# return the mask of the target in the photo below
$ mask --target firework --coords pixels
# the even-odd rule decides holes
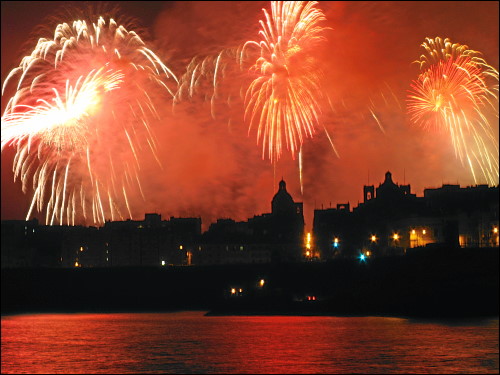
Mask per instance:
[[[216,119],[216,104],[223,102],[230,106],[232,98],[240,97],[239,90],[235,89],[234,82],[238,82],[242,79],[238,61],[239,49],[225,49],[214,55],[205,56],[204,58],[198,57],[193,58],[187,66],[186,71],[179,80],[179,88],[174,99],[174,103],[177,104],[187,100],[191,101],[198,97],[205,101],[210,103],[212,118]],[[231,83],[224,86],[223,83]]]
[[[64,223],[74,225],[76,221],[98,223],[132,216],[131,197],[132,192],[143,194],[138,173],[143,149],[148,149],[156,159],[156,145],[151,121],[158,118],[153,97],[165,95],[172,98],[177,82],[176,77],[135,32],[111,19],[100,17],[94,20],[76,20],[72,24],[62,23],[56,27],[53,39],[40,38],[30,55],[23,58],[19,66],[11,71],[3,84],[2,96],[15,81],[15,94],[10,98],[2,118],[1,148],[12,147],[16,150],[13,166],[14,179],[21,178],[24,193],[32,182],[34,194],[26,219],[29,219],[34,208],[45,213],[47,224]]]
[[[469,49],[467,45],[453,44],[447,39],[436,38],[433,40],[428,38],[422,45],[428,53],[420,57],[421,75],[412,82],[407,101],[408,112],[413,123],[427,128],[434,127],[449,132],[457,158],[465,165],[469,167],[476,184],[483,180],[492,185],[498,184],[498,142],[493,125],[488,119],[492,116],[498,118],[498,71],[486,63],[479,52]]]
[[[262,157],[267,156],[273,162],[280,158],[284,143],[294,157],[306,137],[312,137],[319,122],[320,108],[320,84],[322,76],[318,61],[314,57],[313,52],[325,39],[322,34],[325,29],[319,25],[325,18],[322,12],[314,6],[318,2],[298,2],[288,1],[282,2],[272,1],[271,6],[271,16],[264,8],[265,21],[260,21],[261,29],[259,33],[262,41],[248,41],[243,46],[240,60],[244,62],[256,53],[258,57],[249,71],[256,76],[250,84],[245,94],[245,119],[249,121],[249,133],[254,124],[257,124],[257,143],[262,142]]]

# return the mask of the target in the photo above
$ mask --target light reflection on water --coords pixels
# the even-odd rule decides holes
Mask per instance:
[[[203,317],[204,312],[177,312],[172,313],[74,314],[51,314],[8,316],[2,316],[1,373],[7,373],[499,373],[498,319],[445,322],[378,317]]]

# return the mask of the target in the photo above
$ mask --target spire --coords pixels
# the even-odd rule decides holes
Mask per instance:
[[[384,183],[389,183],[394,184],[394,182],[392,180],[392,175],[390,171],[387,171],[385,175],[385,179]]]
[[[286,183],[283,179],[282,177],[282,179],[279,183],[279,191],[283,190],[286,191]]]

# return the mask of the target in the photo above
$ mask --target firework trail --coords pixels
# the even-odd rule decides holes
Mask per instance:
[[[256,47],[259,56],[249,71],[257,76],[247,88],[245,100],[245,117],[250,122],[249,133],[253,124],[257,124],[257,141],[262,143],[262,157],[267,156],[273,162],[280,158],[284,142],[294,157],[302,144],[305,137],[312,137],[319,122],[320,108],[320,84],[322,75],[318,62],[312,53],[325,39],[322,34],[325,29],[318,25],[326,19],[320,9],[315,8],[316,2],[272,1],[270,15],[264,8],[265,21],[260,21],[261,29],[258,34],[263,38],[259,41],[249,41],[244,44],[241,54],[241,61],[245,61],[248,56],[253,56],[252,47]]]
[[[151,121],[158,118],[153,98],[160,96],[173,97],[177,84],[177,78],[136,33],[110,19],[100,17],[93,20],[76,20],[72,24],[62,23],[56,27],[53,39],[40,38],[33,52],[23,58],[19,66],[11,71],[3,84],[2,95],[14,84],[15,93],[10,99],[2,116],[1,148],[12,147],[16,150],[13,166],[14,179],[20,178],[25,194],[31,181],[34,192],[27,220],[35,207],[40,212],[45,210],[46,224],[63,223],[74,225],[76,221],[98,223],[132,216],[131,202],[134,192],[143,194],[138,173],[144,149],[149,150],[159,163]]]
[[[465,165],[469,167],[476,184],[483,180],[492,185],[497,185],[499,180],[498,157],[498,139],[494,127],[488,119],[494,115],[498,120],[498,71],[486,63],[479,52],[469,49],[467,45],[453,44],[447,39],[438,38],[433,39],[427,38],[422,45],[427,52],[416,62],[420,63],[421,73],[418,78],[412,82],[407,101],[407,109],[413,123],[425,127],[435,127],[447,131],[451,138],[457,158]]]
[[[243,78],[239,67],[238,58],[240,54],[240,49],[224,49],[216,55],[203,57],[194,57],[186,67],[186,72],[179,78],[179,87],[174,99],[174,104],[178,104],[186,100],[191,101],[200,96],[203,101],[210,102],[211,113],[213,120],[217,118],[216,104],[223,103],[227,106],[231,106],[232,100],[242,96],[240,91],[235,89],[234,81],[241,81]]]
[[[262,158],[268,157],[273,163],[280,159],[284,143],[291,152],[293,158],[300,151],[304,138],[312,136],[319,122],[321,93],[320,86],[322,74],[319,63],[312,54],[318,46],[326,40],[322,35],[324,29],[318,24],[325,19],[323,13],[314,7],[318,2],[271,2],[271,15],[263,8],[266,21],[260,21],[262,41],[248,41],[238,48],[221,50],[218,54],[202,58],[196,57],[188,64],[185,74],[179,79],[179,89],[174,102],[179,103],[187,99],[191,100],[197,96],[210,102],[212,118],[216,118],[216,102],[225,101],[230,107],[232,98],[244,99],[245,117],[249,124],[248,133],[257,124],[257,143],[262,142]],[[234,82],[238,82],[247,89],[234,91]],[[251,79],[248,83],[249,73]],[[325,133],[329,136],[325,127]]]

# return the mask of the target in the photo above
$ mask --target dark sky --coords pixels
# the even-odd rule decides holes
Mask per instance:
[[[318,127],[314,137],[305,141],[303,151],[303,195],[300,188],[298,162],[286,152],[275,168],[266,160],[261,160],[255,136],[242,121],[242,108],[237,103],[229,110],[223,107],[215,119],[211,118],[209,105],[198,103],[197,109],[180,107],[175,116],[165,114],[166,130],[158,135],[161,144],[159,154],[164,169],[144,168],[142,179],[147,201],[138,205],[134,219],[142,219],[144,211],[160,213],[164,216],[201,216],[205,227],[217,218],[226,217],[241,220],[270,211],[270,202],[282,176],[286,181],[288,190],[296,201],[303,201],[307,227],[311,229],[313,209],[349,202],[355,207],[362,198],[362,187],[368,183],[378,186],[387,170],[392,171],[395,182],[411,184],[413,192],[421,196],[425,187],[440,187],[444,183],[458,183],[464,187],[474,183],[469,170],[456,159],[449,137],[445,134],[428,132],[409,123],[405,109],[405,98],[410,82],[418,76],[418,66],[412,63],[424,52],[420,45],[426,37],[447,37],[482,53],[488,63],[498,69],[499,2],[468,1],[464,2],[339,2],[319,3],[327,18],[327,44],[318,53],[324,65],[324,90],[331,99],[331,106],[324,107],[322,121],[333,141],[338,155],[333,152],[322,126]],[[269,2],[132,2],[107,2],[108,9],[119,5],[119,16],[136,18],[137,29],[178,76],[182,75],[186,64],[192,57],[213,55],[225,48],[236,47],[246,40],[256,40],[263,7],[269,8]],[[41,34],[51,38],[46,32],[83,6],[98,6],[92,3],[62,2],[8,2],[2,2],[2,84],[10,70],[17,66],[21,58],[32,50]],[[12,163],[14,151],[7,149],[2,152],[2,219],[25,219],[32,192],[22,193],[20,182],[13,183]],[[238,90],[239,82],[228,82],[232,90]],[[2,97],[2,113],[7,98]],[[498,140],[498,120],[494,125]]]

